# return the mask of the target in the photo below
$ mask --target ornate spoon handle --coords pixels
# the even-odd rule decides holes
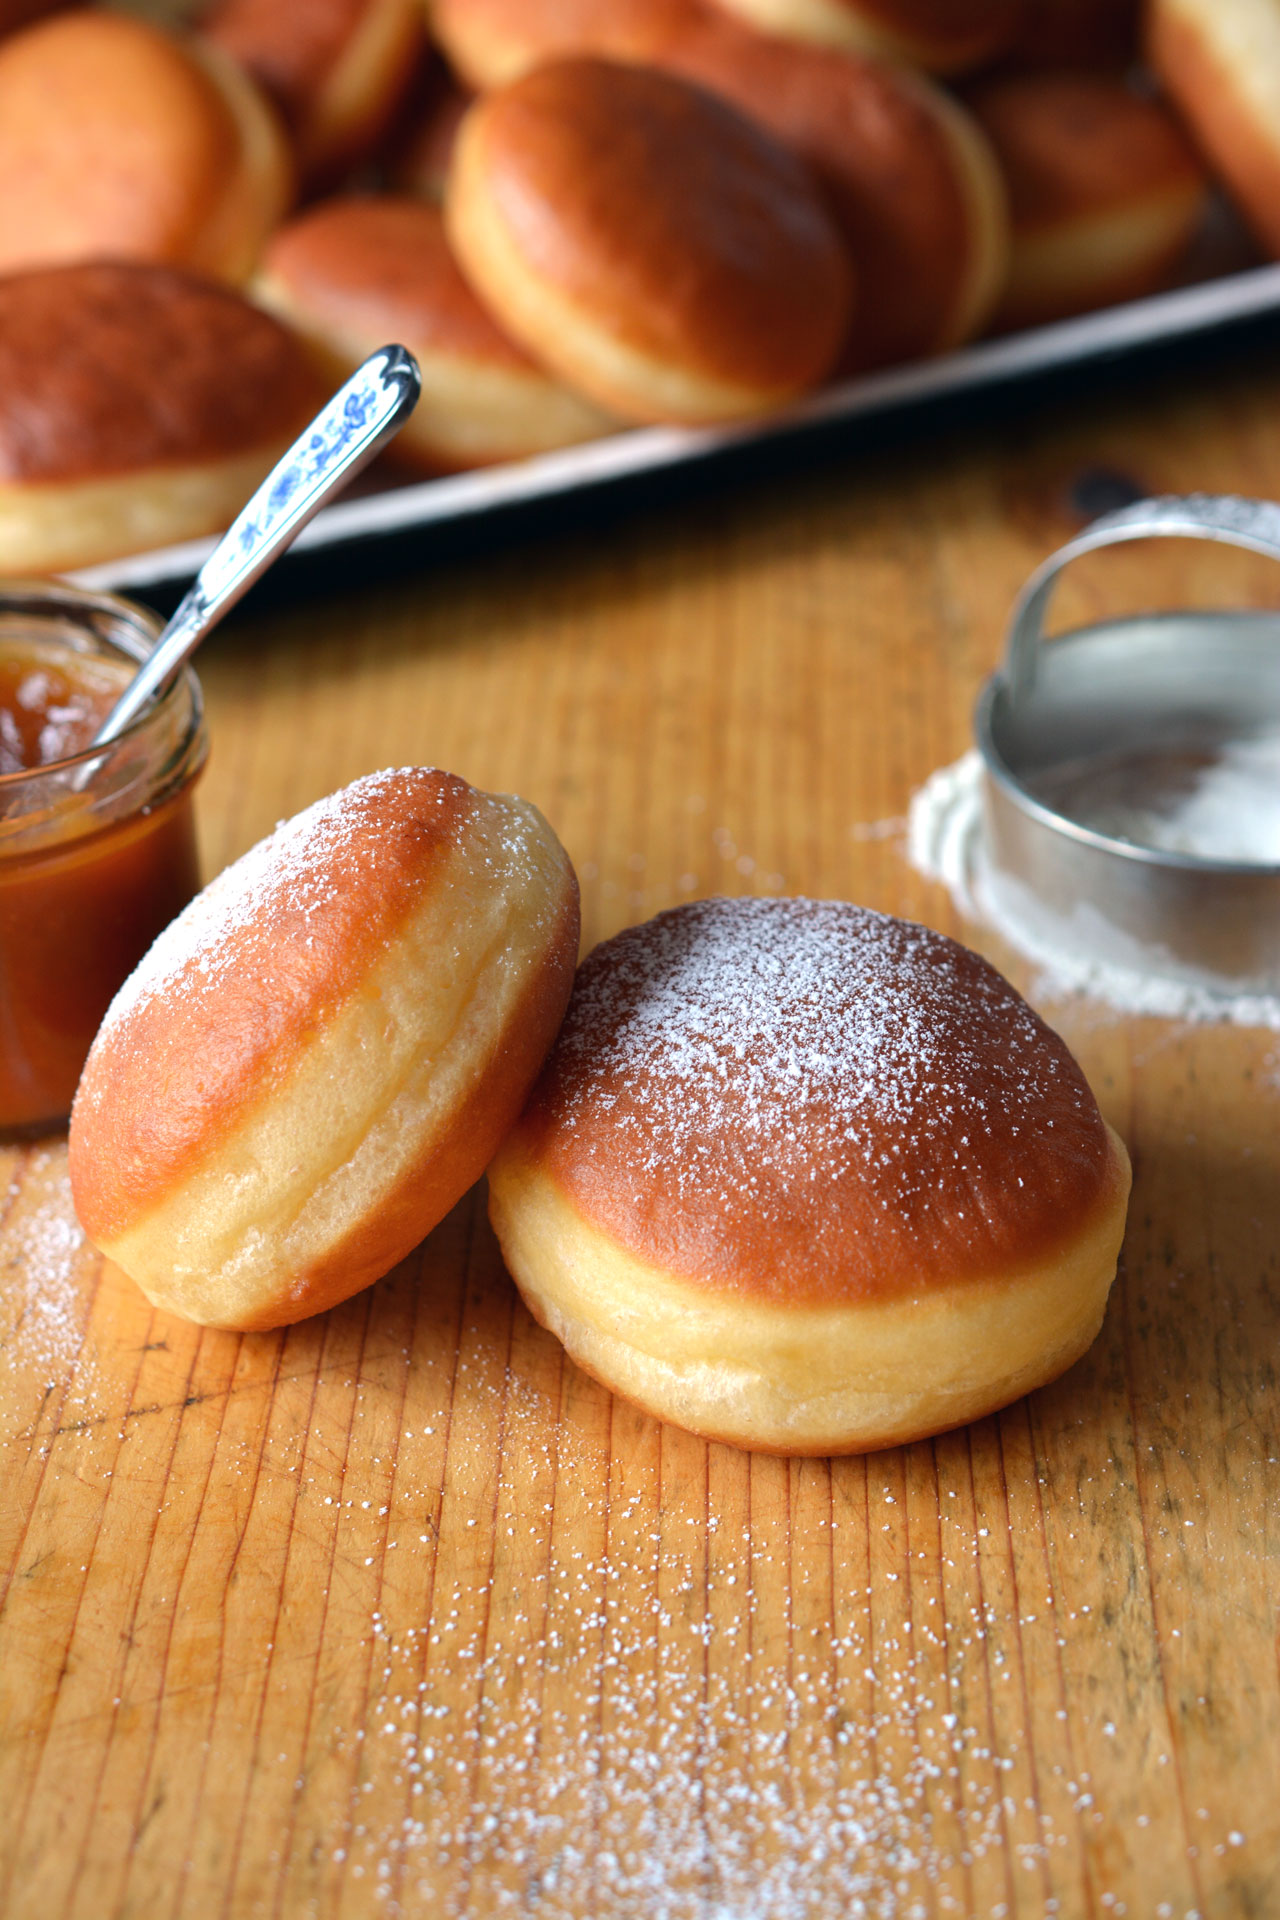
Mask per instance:
[[[362,467],[397,430],[416,401],[420,384],[417,363],[405,348],[392,344],[376,351],[324,407],[258,488],[209,558],[162,633],[155,648],[105,720],[92,745],[99,746],[113,741],[175,676],[207,634],[255,582],[341,484]]]

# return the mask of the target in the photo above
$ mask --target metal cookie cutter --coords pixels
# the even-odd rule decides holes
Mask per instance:
[[[1255,828],[1280,814],[1280,612],[1174,611],[1107,620],[1045,642],[1042,623],[1057,577],[1072,560],[1103,547],[1154,537],[1196,538],[1247,548],[1280,561],[1280,505],[1226,497],[1150,498],[1100,518],[1036,569],[1014,607],[1004,664],[984,687],[974,718],[984,777],[984,858],[993,879],[1010,881],[1058,922],[1114,935],[1118,951],[1154,973],[1275,991],[1280,985],[1280,847]],[[1177,823],[1206,782],[1253,757],[1254,805],[1218,782],[1222,829],[1179,844]]]

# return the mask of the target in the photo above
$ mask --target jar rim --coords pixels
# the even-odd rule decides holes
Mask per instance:
[[[70,623],[80,614],[87,637],[132,659],[140,667],[154,648],[164,626],[156,612],[121,596],[79,588],[55,579],[14,579],[0,581],[0,619],[11,613],[50,618],[61,615]],[[187,664],[165,690],[152,700],[121,733],[105,745],[90,745],[74,753],[31,767],[0,774],[0,794],[17,791],[24,784],[89,765],[124,747],[144,741],[148,730],[167,719],[184,692],[190,700],[191,712],[185,738],[189,740],[199,733],[203,722],[203,694],[194,668]],[[100,627],[88,617],[99,615]]]

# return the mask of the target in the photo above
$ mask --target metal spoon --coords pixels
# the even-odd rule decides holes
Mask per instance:
[[[170,684],[203,639],[264,572],[343,482],[360,470],[395,433],[418,398],[420,379],[417,363],[405,347],[390,345],[378,349],[329,401],[265,479],[208,558],[149,655],[94,737],[92,747],[104,746],[118,737],[148,704]]]

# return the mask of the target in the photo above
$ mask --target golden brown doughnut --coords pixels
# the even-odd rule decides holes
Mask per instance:
[[[981,64],[1004,50],[1015,36],[1024,12],[1024,0],[716,0],[718,4],[761,31],[904,62],[938,74],[955,74]]]
[[[1261,245],[1271,257],[1280,257],[1280,11],[1271,0],[1151,0],[1146,17],[1149,59],[1209,161],[1235,199]]]
[[[89,258],[118,257],[180,265],[236,282],[248,276],[262,240],[286,209],[292,189],[291,163],[282,130],[256,87],[220,51],[178,39],[127,15],[83,9],[37,24],[0,42],[0,273]]]
[[[1209,186],[1203,168],[1181,126],[1159,102],[1133,93],[1122,81],[1104,75],[1043,73],[1004,76],[976,84],[966,96],[1001,165],[1009,196],[1011,220],[1010,276],[994,321],[1005,328],[1034,325],[1150,293],[1167,284],[1202,218]]]
[[[564,1026],[523,1115],[490,1166],[490,1213],[509,1267],[530,1308],[588,1371],[650,1412],[714,1439],[785,1453],[855,1452],[910,1440],[984,1415],[1055,1376],[1082,1354],[1098,1332],[1123,1233],[1129,1164],[1067,1048],[987,962],[936,932],[841,902],[711,899],[677,908],[598,947],[581,968]]]
[[[924,76],[873,58],[766,37],[708,13],[669,36],[655,56],[661,63],[714,90],[759,121],[804,160],[821,187],[849,248],[864,296],[858,302],[841,369],[852,372],[944,350],[974,335],[986,321],[1002,288],[1007,261],[1007,217],[1001,180],[987,142],[965,108]]]
[[[496,325],[460,273],[449,250],[438,208],[406,197],[366,195],[332,199],[312,208],[278,231],[265,253],[256,296],[308,343],[329,384],[337,385],[380,345],[392,339],[410,348],[418,361],[422,384],[419,402],[390,449],[398,462],[434,473],[531,455],[598,436],[617,423],[550,378]]]
[[[318,406],[323,394],[300,344],[275,321],[230,290],[163,267],[102,262],[0,278],[0,576],[63,570],[222,529]]]
[[[853,282],[844,246],[798,161],[724,103],[668,74],[586,58],[550,63],[476,102],[461,127],[445,200],[450,241],[468,277],[508,331],[560,377],[624,419],[709,423],[765,412],[807,388],[829,369],[847,333]]]
[[[90,1239],[138,1282],[152,1302],[203,1324],[251,1330],[289,1324],[348,1298],[400,1261],[475,1180],[518,1111],[559,1024],[570,989],[578,937],[577,885],[567,856],[539,812],[523,801],[483,793],[435,769],[411,768],[372,774],[298,814],[214,881],[156,942],[110,1007],[84,1070],[70,1125],[70,1172],[77,1211]]]
[[[698,13],[697,0],[428,0],[432,30],[455,72],[468,87],[480,91],[509,83],[536,65],[571,54],[590,53],[615,60],[646,62],[656,47]]]
[[[410,82],[425,40],[422,0],[217,0],[202,22],[202,31],[245,69],[277,104],[292,134],[302,172],[311,182],[328,178],[370,153],[390,124]]]

